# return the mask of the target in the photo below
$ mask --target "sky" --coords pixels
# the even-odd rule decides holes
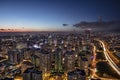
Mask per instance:
[[[98,17],[101,16],[103,17],[103,20],[108,21],[116,20],[120,20],[120,1],[118,0],[0,0],[0,29],[17,29],[24,30],[43,31],[61,31],[65,30],[69,31],[74,30],[75,27],[72,27],[73,24],[83,21],[87,21],[91,22],[94,21],[98,21]],[[64,26],[61,24],[69,24],[68,26]]]

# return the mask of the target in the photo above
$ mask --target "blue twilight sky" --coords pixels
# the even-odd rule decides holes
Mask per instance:
[[[27,29],[43,31],[56,30],[73,30],[74,26],[73,28],[72,25],[81,21],[97,21],[99,16],[103,16],[103,20],[109,21],[110,20],[120,20],[120,1],[118,0],[0,0],[0,28],[6,29],[10,28],[11,29],[24,29],[29,30]],[[70,25],[67,26],[65,27],[61,25],[65,23]]]

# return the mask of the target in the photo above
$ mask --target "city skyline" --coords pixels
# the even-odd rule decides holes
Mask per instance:
[[[120,80],[120,0],[0,0],[0,80]]]
[[[0,62],[0,80],[51,80],[110,80],[108,79],[115,80],[119,80],[120,78],[120,33],[116,33],[108,32],[109,33],[103,32],[91,32],[91,30],[85,30],[83,33],[79,32],[78,33],[74,32],[30,32],[32,33],[28,32],[21,33],[17,32],[9,33],[0,33]]]
[[[6,29],[9,31],[48,31],[71,31],[75,29],[78,30],[72,25],[80,22],[83,21],[93,22],[98,21],[98,17],[101,16],[102,16],[104,21],[109,21],[118,20],[120,19],[120,15],[119,4],[120,4],[119,0],[104,0],[99,1],[93,0],[90,1],[86,0],[75,0],[77,1],[69,0],[71,1],[65,0],[60,0],[62,1],[54,0],[50,0],[52,1],[46,0],[39,0],[41,1],[35,0],[16,0],[18,1],[13,0],[9,1],[10,0],[1,0],[0,3],[0,28],[3,33]],[[63,24],[68,24],[68,26],[63,26]],[[80,30],[82,29],[78,29]]]

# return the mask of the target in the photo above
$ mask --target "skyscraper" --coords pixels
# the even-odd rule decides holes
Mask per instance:
[[[68,71],[72,71],[74,69],[75,65],[75,58],[74,51],[67,51],[65,54],[65,64],[64,62],[65,66],[65,70]]]
[[[47,50],[43,49],[41,49],[40,54],[40,70],[44,71],[43,72],[43,73],[47,71],[50,71],[50,61],[51,63],[50,58],[50,54]]]
[[[88,30],[85,30],[85,41],[86,43],[90,43],[91,41],[91,34],[90,29],[86,29]]]
[[[79,55],[78,58],[78,64],[81,70],[82,69],[83,70],[88,67],[88,58],[87,60],[86,56]]]
[[[61,72],[62,70],[62,50],[59,48],[57,48],[55,52],[55,71],[57,72]]]
[[[32,63],[36,66],[34,67],[39,67],[41,63],[40,62],[40,57],[36,55],[32,54],[31,57],[31,59]]]
[[[69,72],[68,72],[67,76],[68,80],[86,80],[85,74],[86,76],[86,74],[84,70],[76,69],[76,70]]]
[[[10,62],[14,64],[18,64],[20,61],[20,52],[17,50],[9,50],[8,53],[8,58],[9,62]]]
[[[43,80],[42,77],[42,71],[40,71],[34,68],[28,68],[28,69],[24,71],[23,76],[23,80]]]

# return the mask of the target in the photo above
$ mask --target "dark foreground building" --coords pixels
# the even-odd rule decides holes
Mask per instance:
[[[84,70],[76,69],[76,70],[69,72],[68,73],[68,77],[67,75],[68,80],[86,80],[86,75],[85,77],[86,74]]]
[[[43,80],[42,77],[42,71],[40,71],[34,68],[28,68],[28,69],[24,71],[23,76],[23,80]]]

